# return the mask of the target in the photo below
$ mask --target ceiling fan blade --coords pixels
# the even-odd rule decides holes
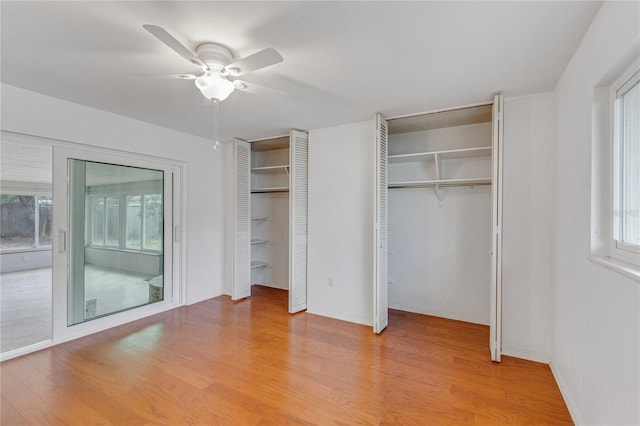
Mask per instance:
[[[239,60],[225,67],[225,68],[230,75],[236,76],[248,73],[283,61],[282,57],[274,48],[267,48],[263,50]]]
[[[234,85],[238,91],[244,92],[252,94],[269,94],[282,95],[286,92],[280,90],[260,85],[250,82],[238,80],[233,80]]]
[[[205,68],[206,66],[197,56],[177,40],[162,27],[154,25],[146,24],[142,27],[149,32],[181,56],[189,61],[198,67]]]
[[[196,75],[190,74],[166,74],[168,77],[173,78],[187,80],[194,80],[198,77]]]

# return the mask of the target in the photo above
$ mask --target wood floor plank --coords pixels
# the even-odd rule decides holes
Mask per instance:
[[[305,313],[287,314],[287,292],[253,285],[251,298],[233,303],[226,295],[187,307],[183,307],[6,362],[1,364],[2,425],[38,424],[197,425],[355,425],[425,425],[572,424],[569,414],[548,366],[504,356],[501,365],[490,362],[487,326],[389,310],[389,328],[378,336],[368,327]]]
[[[6,398],[2,397],[0,400],[0,424],[5,425],[13,425],[18,426],[27,425],[28,423],[24,417],[12,406]]]
[[[42,402],[42,401],[33,391],[6,368],[2,368],[0,374],[0,390],[2,399],[7,401],[14,408],[19,412],[21,412],[29,408],[36,406]]]

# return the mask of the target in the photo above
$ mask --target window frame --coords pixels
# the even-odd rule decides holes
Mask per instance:
[[[637,61],[623,73],[611,86],[610,92],[611,118],[611,195],[610,206],[612,214],[610,216],[610,257],[640,267],[640,247],[620,241],[622,230],[622,184],[624,172],[622,165],[623,155],[623,143],[622,136],[623,116],[621,112],[620,99],[640,82],[640,65]]]

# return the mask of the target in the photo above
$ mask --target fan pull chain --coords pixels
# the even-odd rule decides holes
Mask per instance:
[[[214,145],[213,147],[216,151],[219,145],[219,100],[217,99],[213,99],[214,113],[213,125],[214,125]]]

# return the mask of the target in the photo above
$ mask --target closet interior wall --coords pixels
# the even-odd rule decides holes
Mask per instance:
[[[492,195],[491,191],[492,139],[491,105],[485,105],[474,111],[450,111],[405,119],[389,120],[388,195],[388,291],[390,308],[488,325],[490,309]]]
[[[289,286],[289,173],[289,136],[279,138],[252,142],[251,149],[251,285],[255,284],[287,290]]]

